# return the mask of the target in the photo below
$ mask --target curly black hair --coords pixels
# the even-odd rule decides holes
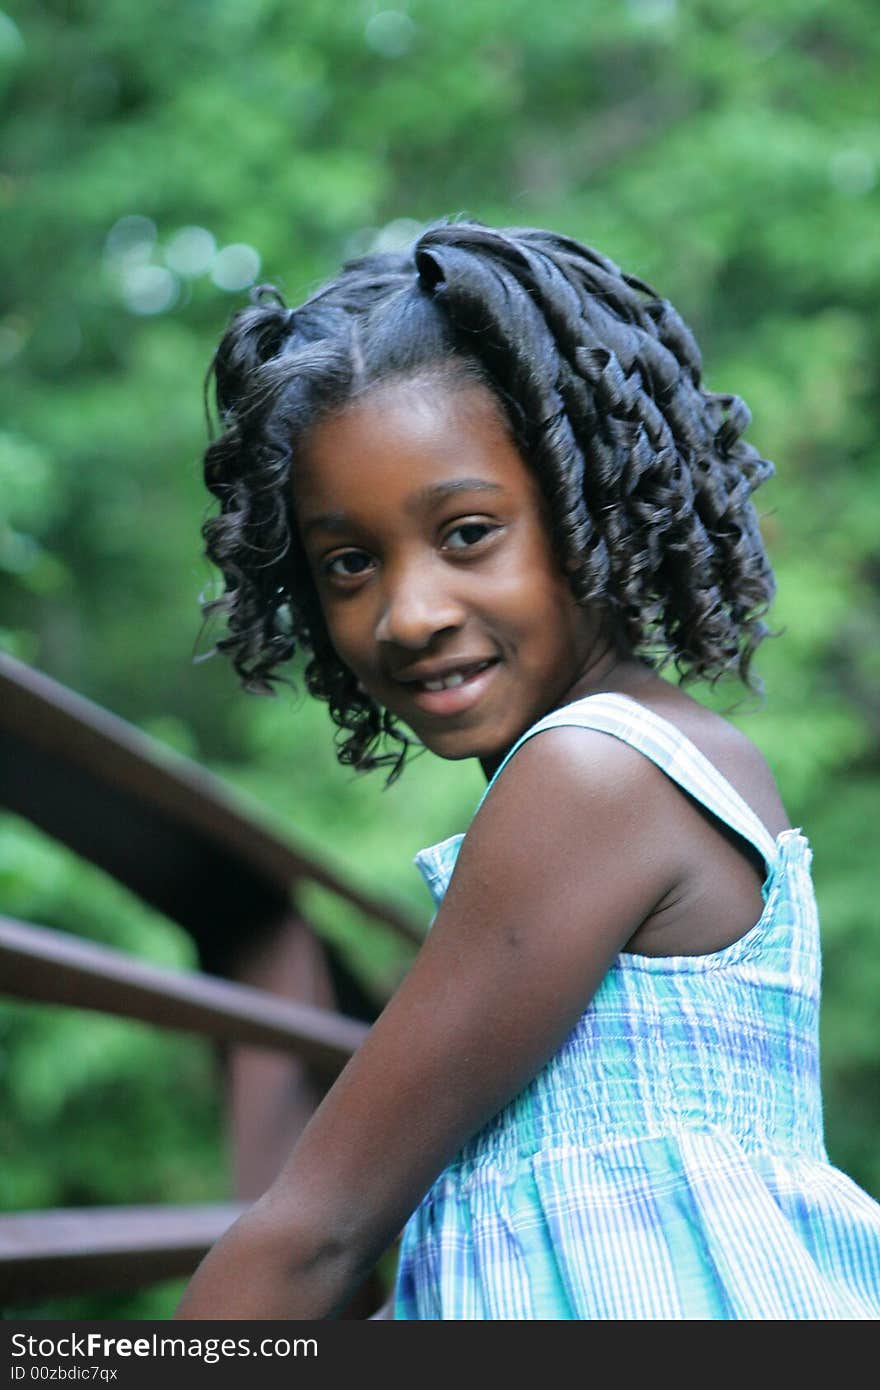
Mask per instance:
[[[267,692],[298,647],[311,654],[304,675],[309,692],[326,701],[337,727],[337,758],[361,770],[391,764],[390,781],[399,774],[412,740],[362,688],[332,647],[291,510],[291,475],[309,429],[381,381],[430,372],[454,372],[491,390],[546,498],[554,546],[578,603],[602,602],[622,648],[659,667],[672,660],[681,681],[735,674],[750,688],[749,661],[768,629],[762,620],[775,590],[750,493],[774,470],[741,436],[751,417],[741,398],[703,389],[698,345],[676,310],[647,284],[575,240],[540,229],[496,229],[471,221],[448,221],[429,226],[406,253],[370,255],[347,263],[338,277],[292,311],[272,285],[253,290],[251,306],[234,315],[211,365],[222,432],[205,452],[205,479],[221,510],[202,527],[208,557],[222,572],[226,590],[203,607],[225,615],[228,632],[215,646],[228,653],[246,689]],[[380,754],[383,737],[399,746]]]

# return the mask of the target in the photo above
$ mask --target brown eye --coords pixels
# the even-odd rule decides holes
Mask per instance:
[[[466,549],[479,543],[493,529],[488,523],[476,522],[461,523],[448,533],[445,542],[446,546],[451,549]],[[454,541],[455,536],[461,538]]]
[[[352,578],[357,577],[366,572],[371,563],[370,557],[363,552],[357,551],[347,551],[331,557],[321,567],[321,573],[335,577]]]

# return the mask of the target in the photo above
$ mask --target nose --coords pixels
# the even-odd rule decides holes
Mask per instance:
[[[429,646],[435,636],[444,631],[460,627],[464,617],[462,604],[452,591],[447,576],[438,573],[438,569],[421,559],[400,567],[394,572],[386,571],[381,611],[375,629],[376,642],[393,644],[415,650]]]

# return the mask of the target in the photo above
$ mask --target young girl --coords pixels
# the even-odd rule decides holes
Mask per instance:
[[[478,758],[490,783],[469,829],[416,857],[438,907],[428,938],[405,981],[318,1110],[270,1190],[210,1251],[182,1299],[179,1318],[332,1317],[404,1225],[394,1315],[406,1319],[860,1319],[880,1316],[880,1207],[829,1163],[823,1144],[818,1060],[819,942],[807,839],[790,825],[765,760],[739,731],[658,674],[671,661],[680,678],[748,677],[774,586],[749,494],[772,469],[740,436],[750,416],[741,400],[703,389],[698,347],[672,306],[595,251],[549,232],[453,223],[430,227],[407,254],[365,257],[293,312],[269,289],[232,322],[213,363],[224,433],[206,452],[206,478],[221,511],[206,527],[208,554],[225,575],[226,649],[247,685],[264,689],[298,646],[310,653],[305,680],[341,729],[340,761],[399,774],[413,740],[448,759]]]

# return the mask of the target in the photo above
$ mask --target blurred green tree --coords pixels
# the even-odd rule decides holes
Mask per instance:
[[[682,309],[704,347],[709,385],[742,393],[755,411],[754,439],[780,470],[761,498],[780,593],[774,617],[784,634],[759,656],[769,696],[735,714],[769,756],[792,814],[813,839],[826,945],[824,1033],[828,1136],[832,1159],[880,1195],[880,1066],[875,1045],[880,953],[875,811],[880,793],[880,611],[877,335],[880,33],[868,0],[779,0],[772,8],[745,0],[628,0],[615,6],[558,0],[539,23],[525,0],[480,0],[455,8],[436,0],[395,0],[395,10],[363,2],[190,0],[139,7],[126,0],[31,0],[0,13],[0,81],[5,111],[0,197],[5,210],[0,338],[0,605],[5,646],[226,775],[353,877],[427,910],[406,853],[465,824],[480,786],[477,772],[422,757],[389,793],[336,767],[325,713],[293,697],[248,702],[219,662],[193,666],[198,592],[212,582],[197,539],[206,504],[198,472],[204,433],[199,388],[221,327],[255,280],[271,279],[296,303],[350,254],[407,240],[420,225],[446,213],[555,227],[591,243],[654,283]],[[225,1171],[207,1053],[108,1023],[16,1007],[3,1012],[8,1062],[0,1077],[6,1145],[3,1203],[10,1206],[223,1196]],[[185,963],[189,947],[166,925],[10,818],[0,824],[0,882],[5,910]],[[347,928],[316,902],[322,928],[343,937]],[[111,1305],[88,1300],[65,1305],[64,1317]],[[112,1309],[168,1306],[147,1296]]]

